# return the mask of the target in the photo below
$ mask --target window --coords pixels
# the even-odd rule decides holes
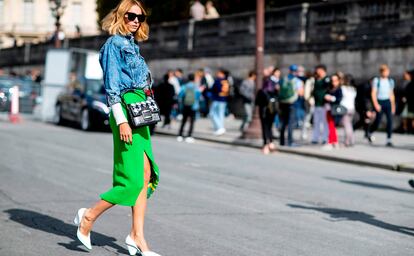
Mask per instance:
[[[26,28],[29,27],[31,27],[33,24],[33,15],[34,9],[33,0],[24,0],[23,7],[23,22]]]

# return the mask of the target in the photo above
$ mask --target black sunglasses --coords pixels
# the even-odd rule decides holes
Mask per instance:
[[[127,12],[126,14],[129,21],[133,21],[137,18],[138,18],[138,22],[142,23],[143,22],[146,20],[146,15],[142,14],[136,14],[131,12]]]

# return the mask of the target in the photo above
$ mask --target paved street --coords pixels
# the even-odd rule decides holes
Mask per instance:
[[[146,237],[152,249],[164,256],[248,256],[307,255],[328,256],[373,255],[395,256],[414,255],[414,191],[406,183],[413,175],[281,153],[265,156],[254,149],[198,141],[194,144],[177,143],[175,137],[153,137],[154,153],[161,172],[159,188],[149,202],[146,223]],[[123,241],[129,231],[130,221],[130,209],[126,207],[115,207],[102,216],[96,224],[91,237],[95,248],[87,254],[75,239],[76,227],[71,222],[77,209],[89,206],[98,199],[99,194],[107,190],[111,185],[112,147],[112,134],[103,132],[85,132],[69,127],[61,127],[28,120],[16,126],[0,119],[0,255],[126,255],[127,251]]]

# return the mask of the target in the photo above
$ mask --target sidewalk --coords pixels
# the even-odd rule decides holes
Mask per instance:
[[[408,135],[394,134],[393,137],[394,148],[385,147],[386,136],[385,133],[379,132],[375,133],[376,141],[371,145],[364,139],[363,132],[359,130],[355,132],[356,140],[356,145],[351,148],[342,147],[328,151],[322,149],[321,145],[311,145],[308,140],[303,142],[300,138],[300,130],[295,130],[294,135],[295,143],[299,145],[292,147],[278,147],[279,152],[295,154],[323,159],[355,164],[374,167],[398,171],[410,172],[414,173],[414,135]],[[260,149],[262,146],[262,139],[250,140],[240,139],[240,135],[239,128],[242,121],[229,117],[224,121],[227,132],[221,136],[213,136],[212,127],[210,120],[206,118],[199,118],[195,124],[193,135],[195,139],[232,145],[239,146],[245,146]],[[161,128],[160,123],[156,128],[155,132],[162,135],[177,136],[180,123],[179,121],[172,121],[171,128]],[[343,138],[343,131],[341,127],[338,131],[340,142]],[[274,129],[274,135],[278,138],[278,132]],[[187,124],[184,135],[185,135],[188,128]],[[278,139],[274,143],[278,146]],[[308,139],[310,137],[311,131],[309,131]]]

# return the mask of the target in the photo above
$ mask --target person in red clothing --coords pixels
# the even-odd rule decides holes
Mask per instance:
[[[331,86],[327,93],[326,93],[324,97],[325,101],[325,106],[327,110],[327,118],[329,134],[328,137],[328,143],[322,149],[330,150],[334,147],[338,147],[338,139],[335,121],[335,119],[331,112],[332,107],[337,105],[341,102],[342,98],[341,82],[340,78],[338,74],[331,75]]]

